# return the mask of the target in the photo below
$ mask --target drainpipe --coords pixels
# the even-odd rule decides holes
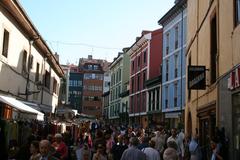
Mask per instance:
[[[43,59],[44,57],[44,63],[42,69],[43,67],[42,72],[42,80],[41,93],[41,104],[43,104],[43,90],[45,82],[44,83],[44,78],[45,64],[47,59],[44,55]]]

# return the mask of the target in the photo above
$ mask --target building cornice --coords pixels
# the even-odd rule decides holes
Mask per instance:
[[[123,53],[115,59],[110,65],[111,66],[109,66],[111,70],[114,66],[115,68],[115,65],[123,59],[123,54],[125,53]]]
[[[168,23],[180,13],[183,9],[187,8],[187,0],[181,0],[173,6],[158,22],[159,25],[163,25],[164,26]]]
[[[142,45],[148,41],[151,40],[151,35],[152,37],[151,33],[152,32],[148,33],[144,35],[141,36],[139,40],[138,40],[128,49],[127,54],[130,56],[135,53],[136,53],[136,51],[140,48],[141,48]]]

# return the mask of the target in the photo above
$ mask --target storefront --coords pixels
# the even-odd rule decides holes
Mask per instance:
[[[165,113],[165,122],[167,129],[178,128],[176,129],[183,128],[182,124],[183,124],[185,123],[181,121],[181,116],[183,113],[182,114],[179,110],[178,112],[169,112]]]
[[[197,110],[197,115],[199,123],[199,130],[195,131],[199,134],[199,140],[203,155],[203,159],[207,159],[207,157],[210,157],[211,153],[210,147],[210,142],[211,138],[215,137],[216,121],[216,103],[215,101],[206,105],[200,109]]]
[[[225,129],[225,135],[227,139],[229,139],[228,149],[228,153],[229,159],[240,159],[240,64],[236,66],[227,74],[220,80],[219,87],[219,127]]]
[[[25,104],[18,100],[13,97],[8,96],[4,95],[0,95],[1,113],[2,111],[1,118],[9,120],[19,119],[32,120],[36,120],[43,121],[44,119],[44,114],[37,110]]]

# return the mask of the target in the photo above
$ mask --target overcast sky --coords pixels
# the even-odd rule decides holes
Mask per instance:
[[[47,42],[52,51],[57,52],[60,56],[60,64],[66,64],[67,62],[76,64],[79,58],[86,57],[90,54],[92,54],[94,58],[98,58],[105,59],[111,62],[123,48],[131,46],[134,42],[136,37],[141,35],[142,30],[154,30],[160,28],[157,22],[174,4],[174,0],[19,0],[28,15],[42,36]]]

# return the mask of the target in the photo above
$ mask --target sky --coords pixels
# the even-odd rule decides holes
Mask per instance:
[[[78,64],[79,58],[87,58],[88,55],[93,55],[93,58],[100,59],[105,59],[112,63],[114,56],[115,58],[122,49],[122,48],[129,47],[135,42],[136,37],[141,35],[142,30],[152,30],[159,29],[160,27],[157,22],[174,4],[174,0],[19,0],[19,1],[35,26],[52,51],[58,53],[60,57],[60,63],[65,64],[69,63],[74,64]]]

